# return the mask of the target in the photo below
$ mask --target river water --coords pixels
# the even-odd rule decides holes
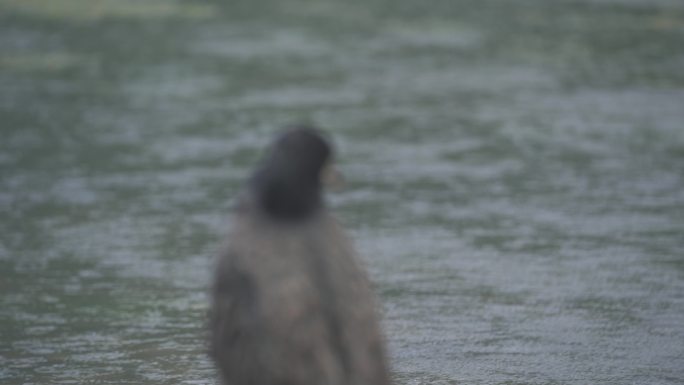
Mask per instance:
[[[278,127],[291,122],[315,122],[333,135],[347,187],[328,196],[328,202],[353,236],[380,297],[396,384],[684,384],[684,3],[677,0],[523,0],[340,1],[272,0],[245,2],[154,0],[0,0],[0,384],[215,384],[216,375],[205,353],[204,328],[213,255],[230,221],[230,207],[241,183]]]

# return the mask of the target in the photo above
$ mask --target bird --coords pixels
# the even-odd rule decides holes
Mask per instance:
[[[235,208],[227,239],[217,259],[211,293],[209,351],[223,385],[390,385],[390,379],[385,342],[382,334],[378,306],[371,283],[345,231],[328,209],[323,198],[323,179],[334,158],[333,148],[325,134],[317,128],[304,125],[289,126],[275,138],[266,155],[248,180]]]

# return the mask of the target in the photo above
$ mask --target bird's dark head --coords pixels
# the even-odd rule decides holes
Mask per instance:
[[[296,126],[288,129],[277,137],[260,167],[255,173],[252,180],[252,192],[256,200],[257,205],[269,216],[275,219],[292,221],[303,220],[309,217],[322,207],[322,174],[325,167],[330,162],[333,155],[333,151],[330,145],[319,131],[310,127],[302,126]]]

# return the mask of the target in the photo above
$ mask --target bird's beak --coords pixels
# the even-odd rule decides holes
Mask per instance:
[[[332,191],[339,191],[344,187],[345,183],[344,179],[342,175],[332,164],[328,163],[323,169],[321,177],[322,182],[324,186],[328,189]]]

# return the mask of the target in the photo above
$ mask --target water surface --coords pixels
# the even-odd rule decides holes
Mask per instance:
[[[0,0],[0,381],[4,384],[132,383],[214,384],[216,375],[205,353],[204,326],[212,257],[228,224],[232,198],[273,133],[285,122],[312,121],[331,131],[348,186],[328,200],[354,237],[380,296],[397,384],[573,384],[604,383],[679,384],[684,382],[684,58],[684,4],[678,1],[599,0],[453,1],[280,1],[238,2],[159,0]]]

